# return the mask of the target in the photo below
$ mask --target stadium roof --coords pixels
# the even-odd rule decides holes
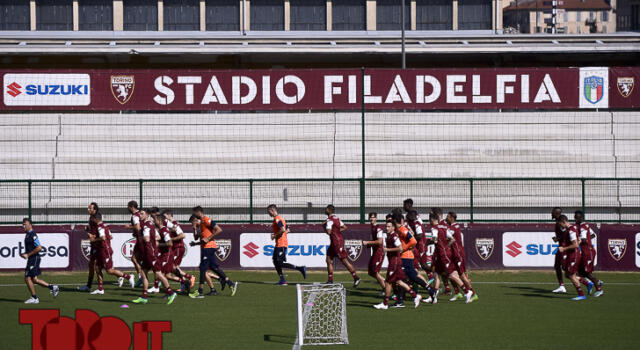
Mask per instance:
[[[371,32],[249,32],[245,34],[238,32],[45,32],[6,32],[0,32],[0,50],[5,55],[31,55],[46,54],[80,55],[87,54],[149,54],[154,55],[177,54],[240,54],[263,53],[285,54],[316,53],[328,54],[363,53],[397,53],[400,49],[400,32]],[[549,53],[640,52],[640,33],[561,35],[540,34],[526,35],[508,35],[496,34],[491,31],[453,31],[438,32],[412,31],[406,33],[406,50],[408,54],[495,53]]]
[[[557,0],[557,9],[589,11],[605,11],[611,9],[610,1],[604,0]],[[503,9],[503,11],[512,11],[516,10],[525,11],[532,11],[549,9],[553,8],[550,0],[545,1],[539,0],[519,0],[517,1],[512,1],[509,6]]]

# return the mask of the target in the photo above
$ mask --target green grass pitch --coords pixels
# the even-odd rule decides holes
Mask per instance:
[[[580,302],[569,301],[576,293],[569,283],[566,295],[550,294],[555,278],[551,272],[472,271],[470,275],[481,300],[467,305],[462,302],[450,302],[443,295],[437,305],[422,304],[417,310],[410,307],[403,309],[375,310],[372,305],[381,301],[378,287],[369,276],[362,276],[363,282],[356,290],[352,287],[350,275],[337,274],[336,281],[344,282],[347,287],[347,309],[349,345],[314,347],[320,349],[393,349],[401,345],[408,349],[444,348],[469,349],[637,349],[640,331],[640,273],[597,273],[605,282],[603,296]],[[37,306],[22,304],[29,296],[21,274],[0,274],[0,307],[3,349],[30,349],[31,326],[18,324],[18,313],[20,308],[59,308],[62,315],[73,317],[75,308],[91,309],[101,316],[118,316],[131,326],[134,321],[157,320],[172,320],[173,331],[164,335],[164,349],[171,349],[291,349],[296,333],[295,283],[302,280],[298,273],[290,273],[288,287],[274,286],[276,272],[228,271],[229,277],[240,282],[237,296],[230,297],[228,288],[221,292],[217,283],[219,295],[199,300],[180,295],[171,306],[167,306],[160,295],[152,295],[148,305],[136,305],[130,302],[138,296],[140,291],[114,285],[114,278],[108,277],[104,295],[91,295],[74,291],[75,287],[85,281],[87,273],[44,273],[41,277],[46,281],[63,284],[60,294],[56,300],[43,287],[36,287],[41,301]],[[305,282],[322,282],[326,280],[326,273],[311,272]],[[130,309],[120,309],[123,303],[130,304]]]

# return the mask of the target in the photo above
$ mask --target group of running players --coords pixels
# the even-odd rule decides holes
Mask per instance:
[[[594,297],[600,297],[604,292],[602,288],[603,282],[594,276],[593,272],[596,256],[596,251],[592,243],[595,234],[590,225],[584,222],[584,213],[578,210],[574,214],[574,223],[572,226],[567,216],[562,214],[562,209],[557,207],[552,210],[552,219],[556,221],[554,241],[559,245],[556,253],[554,267],[559,286],[551,292],[556,293],[567,293],[563,279],[563,270],[565,275],[572,283],[577,290],[578,296],[571,299],[577,301],[586,299],[587,294],[591,294],[595,286]],[[581,283],[587,287],[587,293],[582,290]]]
[[[429,225],[428,230],[413,206],[413,199],[405,199],[402,209],[398,208],[386,215],[384,226],[378,225],[378,213],[373,212],[368,215],[371,226],[371,240],[363,241],[362,244],[373,249],[368,268],[368,274],[377,280],[382,289],[383,302],[373,306],[377,309],[387,310],[390,298],[396,300],[392,307],[404,307],[404,297],[408,292],[414,301],[414,307],[418,307],[422,302],[437,304],[441,284],[445,284],[445,294],[450,294],[449,281],[453,282],[454,294],[449,301],[464,300],[467,304],[479,299],[466,272],[465,256],[460,225],[456,222],[457,216],[455,212],[449,212],[444,220],[442,208],[431,208],[429,215]],[[386,253],[388,264],[387,272],[384,278],[380,273]],[[419,286],[428,292],[429,297],[424,299],[418,292]],[[418,273],[420,268],[426,273],[426,277]]]

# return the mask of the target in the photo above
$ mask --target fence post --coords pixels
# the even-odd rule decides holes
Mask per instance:
[[[586,214],[585,210],[586,206],[585,199],[585,181],[586,181],[583,177],[581,180],[581,207],[586,219]]]
[[[32,181],[28,181],[28,217],[31,221],[32,217]]]
[[[469,179],[470,191],[470,223],[473,223],[474,219],[474,204],[473,185],[473,179]]]
[[[139,207],[142,208],[143,208],[143,180],[141,179],[137,182],[139,182]]]
[[[362,91],[361,96],[361,143],[362,161],[361,159],[362,167],[362,172],[360,182],[360,223],[364,225],[365,219],[365,180],[366,176],[365,141],[365,104],[364,100],[365,96],[364,91],[365,73],[365,69],[363,66],[361,69],[361,84],[362,82],[361,91]]]
[[[249,183],[249,220],[250,224],[253,224],[254,222],[254,217],[253,219],[254,214],[253,201],[253,184],[254,180],[250,178]]]

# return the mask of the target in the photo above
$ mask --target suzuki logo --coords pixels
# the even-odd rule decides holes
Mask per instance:
[[[242,247],[246,250],[242,253],[245,255],[249,257],[250,258],[252,258],[259,254],[260,253],[256,250],[260,247],[258,246],[252,242],[251,242]]]
[[[18,89],[20,89],[23,87],[21,86],[15,82],[14,82],[6,87],[9,89],[7,93],[13,97],[15,97],[21,94],[22,92]]]
[[[510,250],[506,251],[506,253],[515,258],[517,256],[521,254],[522,252],[517,248],[522,248],[522,246],[516,242],[514,241],[505,246]]]

